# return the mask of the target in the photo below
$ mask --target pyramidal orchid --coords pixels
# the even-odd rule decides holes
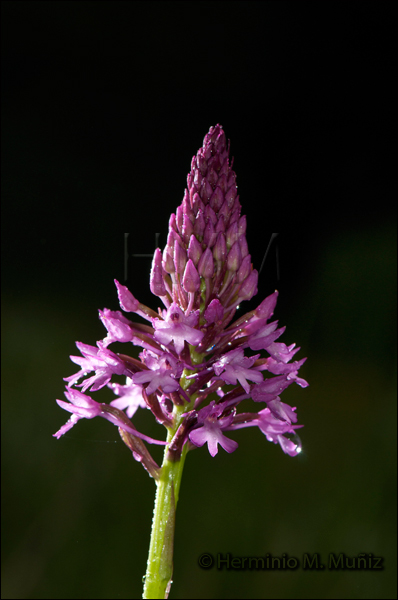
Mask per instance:
[[[253,268],[246,239],[246,217],[242,216],[235,175],[229,160],[229,148],[222,126],[210,127],[201,148],[193,158],[182,203],[170,218],[166,247],[155,251],[150,276],[150,290],[164,305],[157,312],[139,302],[127,288],[115,280],[121,311],[99,310],[99,316],[107,331],[105,338],[93,346],[77,342],[81,356],[70,356],[81,369],[67,379],[66,401],[57,400],[58,404],[72,415],[54,436],[59,438],[73,427],[80,419],[101,416],[117,426],[123,441],[156,482],[157,490],[143,598],[167,598],[171,584],[175,515],[185,457],[189,450],[205,446],[213,458],[221,448],[230,454],[238,448],[238,442],[230,436],[243,427],[257,427],[267,440],[279,445],[283,452],[294,458],[301,450],[295,409],[281,401],[280,395],[292,382],[306,388],[307,382],[297,374],[305,359],[291,362],[299,348],[277,341],[284,332],[272,318],[278,295],[276,291],[260,303],[257,308],[233,320],[239,305],[257,294],[258,272]],[[138,409],[150,409],[156,420],[166,428],[166,440],[156,440],[138,431],[131,420]],[[139,359],[112,351],[109,347],[115,341],[142,347]],[[107,385],[117,398],[108,404],[96,402],[89,394]],[[145,443],[165,445],[163,462],[160,467],[152,457]],[[239,404],[250,397],[253,401],[254,412],[239,412]],[[125,376],[125,385],[111,381],[115,374]],[[145,323],[132,320],[123,313],[136,313]]]

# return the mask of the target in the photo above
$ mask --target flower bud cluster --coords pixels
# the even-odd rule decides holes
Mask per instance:
[[[211,128],[205,137],[203,146],[192,159],[191,170],[187,178],[188,185],[182,202],[170,219],[167,243],[162,254],[159,249],[155,253],[151,271],[150,284],[152,292],[161,298],[167,308],[174,301],[185,311],[200,309],[204,312],[213,299],[218,299],[224,310],[222,325],[231,320],[238,304],[253,297],[257,292],[258,272],[253,269],[246,239],[246,217],[241,215],[241,207],[237,191],[236,176],[229,163],[229,152],[227,148],[225,134],[220,125]]]
[[[274,292],[257,307],[230,324],[239,304],[257,294],[258,273],[252,265],[246,239],[246,217],[242,216],[235,175],[229,162],[229,149],[222,126],[217,125],[205,136],[203,146],[193,158],[182,203],[170,217],[167,243],[163,251],[155,250],[150,277],[150,290],[163,301],[165,308],[156,312],[139,302],[126,287],[115,280],[121,310],[138,314],[150,324],[135,323],[119,312],[106,309],[98,312],[107,332],[106,337],[93,346],[76,342],[82,355],[70,358],[82,368],[77,374],[66,378],[68,403],[56,400],[61,407],[72,413],[71,419],[54,435],[59,438],[80,419],[101,416],[117,425],[122,439],[152,476],[157,478],[160,471],[143,442],[166,444],[138,432],[131,421],[137,409],[147,407],[172,435],[167,447],[170,459],[178,460],[185,445],[192,449],[207,443],[210,454],[214,457],[220,445],[229,453],[239,445],[223,432],[256,425],[269,441],[279,444],[285,453],[295,457],[302,448],[295,432],[298,427],[295,409],[280,401],[280,393],[294,382],[304,388],[309,384],[297,374],[306,359],[290,362],[299,348],[276,341],[284,331],[272,318],[278,293]],[[98,390],[106,385],[119,397],[108,404],[99,404],[83,392]],[[142,347],[138,360],[126,354],[114,353],[107,347],[116,341]],[[267,406],[255,413],[237,413],[239,402],[248,398]],[[110,381],[114,375],[125,375],[126,385]],[[244,352],[265,350],[269,356],[260,359],[260,353],[248,356]],[[95,373],[78,385],[79,380],[91,372]],[[263,371],[275,376],[264,379]],[[82,387],[82,391],[72,390],[72,386]]]

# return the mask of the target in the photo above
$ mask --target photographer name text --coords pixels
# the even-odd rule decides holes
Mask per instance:
[[[370,553],[361,553],[355,556],[348,556],[344,553],[329,553],[324,561],[319,553],[304,553],[301,559],[285,554],[278,556],[272,556],[270,553],[263,556],[234,556],[230,553],[218,553],[214,556],[209,553],[202,553],[198,560],[199,566],[204,569],[209,569],[213,567],[219,570],[295,570],[300,568],[311,571],[334,570],[349,570],[353,571],[364,570],[383,570],[384,557],[377,557]]]

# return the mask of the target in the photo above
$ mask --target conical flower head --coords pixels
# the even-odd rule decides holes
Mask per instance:
[[[182,203],[170,217],[167,243],[162,253],[158,247],[154,254],[150,279],[150,290],[163,301],[166,309],[155,311],[137,300],[127,287],[115,280],[121,309],[128,313],[136,313],[149,324],[133,322],[120,312],[105,308],[98,312],[108,334],[94,346],[76,343],[83,356],[70,357],[81,369],[74,375],[67,377],[68,387],[81,386],[81,392],[68,392],[69,404],[59,400],[60,406],[72,413],[70,420],[55,435],[59,438],[82,418],[105,417],[118,426],[121,437],[133,454],[156,479],[161,472],[141,440],[154,444],[167,444],[137,432],[130,419],[140,406],[150,409],[157,421],[174,434],[167,446],[170,460],[178,461],[185,444],[201,446],[207,443],[211,455],[215,456],[219,445],[229,453],[238,445],[224,433],[246,427],[259,427],[270,442],[279,443],[285,453],[295,457],[302,449],[295,432],[298,427],[295,409],[280,401],[280,394],[294,382],[303,388],[309,384],[297,374],[305,359],[290,362],[300,348],[277,341],[286,329],[271,321],[278,295],[276,291],[252,310],[231,323],[239,303],[257,294],[258,272],[253,268],[246,239],[246,217],[242,216],[234,171],[229,160],[229,149],[222,126],[218,125],[210,129],[192,162]],[[107,385],[120,397],[109,405],[96,402],[84,394],[87,390],[96,391]],[[142,348],[138,360],[127,353],[116,353],[108,348],[113,342],[133,344]],[[240,402],[250,398],[259,406],[268,406],[253,413],[237,413]],[[126,376],[126,386],[111,381],[112,376]],[[268,353],[268,357],[260,358],[260,354],[249,354],[260,350]],[[223,389],[226,385],[234,387],[227,391]],[[273,376],[264,378],[263,371]],[[89,375],[81,384],[77,382]]]
[[[160,297],[168,308],[173,301],[188,312],[199,309],[202,316],[212,301],[218,300],[224,310],[223,326],[230,321],[240,301],[253,297],[257,292],[257,271],[253,269],[246,241],[246,217],[241,215],[241,207],[237,190],[236,177],[229,160],[229,146],[222,128],[219,124],[210,129],[192,162],[182,203],[170,218],[167,243],[162,256],[159,249],[155,254],[151,275],[151,290]]]

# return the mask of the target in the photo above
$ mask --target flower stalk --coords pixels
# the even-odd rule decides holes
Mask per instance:
[[[183,469],[188,446],[185,446],[178,460],[173,460],[166,449],[162,465],[160,478],[157,482],[157,486],[148,559],[144,585],[143,598],[167,598],[172,584],[175,517]],[[169,444],[172,438],[172,432],[168,437]]]
[[[75,342],[82,355],[70,357],[81,369],[67,379],[66,401],[56,400],[61,407],[71,413],[70,419],[54,435],[59,439],[81,419],[101,416],[117,426],[122,440],[155,481],[157,486],[150,545],[143,598],[167,598],[172,581],[175,516],[185,458],[188,450],[206,445],[212,458],[217,455],[219,445],[229,454],[237,449],[238,443],[228,434],[244,427],[257,427],[269,441],[279,445],[285,454],[296,457],[301,451],[295,408],[281,402],[280,393],[294,382],[303,388],[309,384],[297,374],[306,359],[290,362],[300,348],[276,341],[284,332],[272,318],[278,295],[277,290],[262,301],[258,307],[232,321],[241,303],[257,294],[258,272],[253,268],[246,239],[246,217],[242,216],[235,174],[229,161],[229,149],[222,126],[210,127],[201,148],[193,158],[182,203],[170,218],[167,242],[163,252],[158,248],[154,254],[150,278],[150,289],[162,302],[165,308],[157,312],[139,302],[127,287],[115,280],[120,306],[124,312],[136,314],[148,324],[133,322],[119,311],[105,309],[98,314],[108,334],[94,346]],[[132,420],[137,409],[148,409],[167,432],[167,441],[158,440],[137,431]],[[116,341],[142,347],[138,360],[127,353],[115,353],[107,347]],[[84,392],[98,390],[107,385],[117,397],[108,404],[97,402]],[[165,445],[163,464],[159,467],[144,443]],[[248,398],[252,399],[256,408],[254,412],[238,412],[239,404]],[[125,385],[111,380],[115,376],[125,376]],[[265,351],[267,356],[261,357],[260,351]],[[226,392],[225,385],[234,386]]]
[[[193,407],[197,394],[194,394],[189,405],[184,407],[176,405],[173,412],[175,427],[168,430],[167,442],[159,479],[155,482],[157,486],[146,574],[144,582],[143,599],[156,598],[160,599],[167,598],[172,584],[175,519],[183,469],[188,448],[188,444],[182,446],[187,429],[195,418],[195,411],[187,412]],[[188,388],[190,381],[186,379],[186,373],[182,373],[181,384],[183,388]]]

